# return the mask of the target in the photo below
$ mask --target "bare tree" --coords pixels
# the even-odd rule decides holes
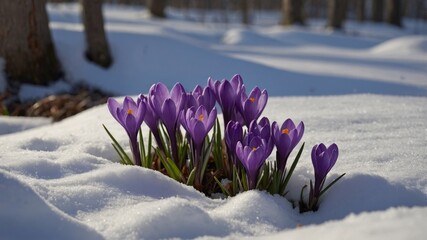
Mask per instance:
[[[372,0],[372,21],[377,22],[382,22],[383,20],[384,0]]]
[[[148,0],[148,3],[151,15],[155,17],[162,18],[166,18],[165,9],[167,5],[167,0]]]
[[[54,46],[48,24],[49,21],[45,6],[46,0],[12,0],[14,1],[0,0],[0,56],[6,60],[5,71],[8,78],[13,81],[25,82],[44,85],[61,77],[62,73],[60,64],[57,58]]]
[[[357,20],[361,22],[365,21],[365,0],[356,0],[356,8]]]
[[[305,0],[282,0],[282,10],[283,16],[282,21],[282,25],[287,25],[298,24],[303,25],[305,24],[304,13],[304,6]]]
[[[328,19],[327,26],[336,29],[341,29],[345,18],[345,14],[342,12],[346,12],[346,8],[347,4],[346,4],[345,0],[328,0]]]
[[[401,0],[387,0],[386,9],[386,21],[391,24],[400,27],[402,27],[401,19],[402,15],[402,7],[403,5]]]
[[[86,48],[86,55],[87,59],[105,68],[107,68],[112,64],[113,60],[110,51],[109,45],[106,36],[104,28],[104,21],[102,13],[102,0],[80,0],[82,8],[82,18],[84,26],[87,47]]]
[[[249,14],[249,4],[248,0],[240,0],[240,6],[242,17],[242,23],[246,25],[248,25],[250,23]]]

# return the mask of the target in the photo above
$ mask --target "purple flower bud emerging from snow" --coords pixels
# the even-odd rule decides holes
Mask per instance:
[[[291,119],[287,119],[280,128],[276,122],[273,122],[272,127],[272,132],[274,141],[277,151],[276,157],[279,170],[284,171],[286,166],[287,160],[289,156],[292,151],[302,138],[304,131],[304,125],[301,121],[297,128]]]
[[[209,112],[214,108],[216,101],[213,91],[208,87],[203,88],[199,85],[197,85],[194,90],[190,93],[188,95],[188,99],[187,103],[188,107],[189,108],[193,106],[197,108],[202,105],[207,109],[205,110]]]
[[[338,147],[335,143],[331,145],[328,148],[322,143],[314,146],[311,153],[312,163],[314,168],[315,178],[315,183],[314,188],[312,194],[314,197],[318,198],[323,187],[326,177],[328,173],[337,161],[339,150],[338,152]]]
[[[171,145],[172,151],[172,155],[175,162],[178,162],[178,150],[176,136],[176,132],[179,126],[178,121],[179,114],[183,110],[186,105],[186,93],[183,87],[180,83],[175,84],[171,91],[169,92],[166,86],[162,83],[157,83],[150,88],[148,101],[152,108],[156,114],[164,124],[168,133]]]
[[[251,121],[256,120],[258,119],[265,107],[267,103],[268,98],[268,94],[266,90],[261,91],[258,87],[255,87],[250,93],[248,97],[244,91],[243,90],[240,94],[240,101],[237,102],[237,105],[238,109],[243,117],[244,122],[247,126],[249,125]]]
[[[240,120],[236,113],[236,102],[241,92],[245,90],[242,79],[240,75],[235,75],[230,81],[226,80],[218,81],[217,79],[216,81],[210,78],[208,80],[208,87],[212,90],[214,94],[216,99],[221,107],[223,115],[225,125],[231,120],[237,121]]]
[[[139,148],[137,138],[138,132],[143,121],[147,108],[145,102],[139,97],[136,103],[132,98],[127,96],[124,100],[122,104],[118,103],[115,99],[109,98],[107,103],[109,110],[112,115],[123,127],[126,131],[129,137],[133,158],[135,164],[141,166],[141,160]]]
[[[236,146],[236,154],[246,171],[248,184],[248,189],[253,189],[256,187],[257,179],[260,169],[263,165],[268,156],[269,148],[268,143],[262,139],[258,136],[254,136],[256,137],[251,138],[247,145],[239,141]]]

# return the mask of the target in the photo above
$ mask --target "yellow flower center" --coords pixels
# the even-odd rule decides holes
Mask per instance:
[[[133,111],[130,109],[128,109],[127,112],[128,114],[133,115]]]
[[[284,134],[288,135],[289,133],[289,129],[286,128],[282,130],[282,134]]]
[[[203,121],[204,117],[204,116],[205,115],[201,114],[198,119],[200,120],[198,121]]]
[[[258,148],[254,147],[253,146],[252,151],[256,151],[257,149]]]
[[[249,99],[253,104],[255,102],[255,98],[249,98]]]

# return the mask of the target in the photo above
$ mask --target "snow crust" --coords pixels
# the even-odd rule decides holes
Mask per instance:
[[[228,199],[212,199],[157,172],[139,167],[121,165],[101,124],[106,125],[120,143],[128,148],[128,139],[122,128],[110,115],[104,104],[57,123],[51,123],[46,119],[0,118],[0,186],[0,239],[162,239],[167,238],[190,239],[238,239],[244,237],[259,239],[311,239],[320,237],[331,239],[422,239],[427,234],[425,218],[427,211],[427,54],[414,37],[399,37],[407,32],[390,31],[386,26],[364,27],[362,33],[371,37],[354,36],[311,29],[268,27],[263,26],[246,29],[233,24],[229,26],[210,24],[201,25],[184,19],[178,12],[172,12],[172,20],[161,21],[151,20],[138,9],[106,7],[108,35],[115,59],[113,67],[107,71],[85,61],[83,56],[84,41],[76,4],[48,6],[55,44],[69,81],[84,82],[119,95],[145,93],[153,82],[162,81],[171,86],[177,81],[183,82],[189,92],[198,83],[204,85],[209,75],[220,80],[241,72],[248,89],[257,84],[271,94],[263,115],[281,123],[291,117],[295,122],[304,121],[306,128],[303,140],[306,144],[301,160],[289,184],[287,199],[258,191],[249,191]],[[326,193],[317,212],[300,214],[290,201],[298,200],[301,187],[313,177],[310,155],[311,147],[321,142],[326,144],[337,143],[340,149],[340,156],[327,182],[345,172],[346,176]],[[410,44],[414,54],[399,55],[402,47]],[[22,91],[22,96],[31,97],[31,91]],[[146,136],[149,129],[144,125],[142,129]],[[392,43],[385,51],[376,51]]]

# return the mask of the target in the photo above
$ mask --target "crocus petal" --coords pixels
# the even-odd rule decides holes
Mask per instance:
[[[128,116],[126,118],[126,129],[130,138],[132,139],[136,137],[139,127],[136,122],[134,116],[130,114],[128,114]]]
[[[110,97],[109,99],[108,97],[107,104],[108,108],[113,117],[118,121],[119,121],[118,115],[117,112],[118,109],[122,108],[122,105],[115,100],[115,99]]]
[[[229,113],[230,109],[231,111],[233,107],[235,102],[235,99],[232,86],[231,85],[228,81],[225,81],[221,83],[219,87],[218,92],[220,104],[223,109],[223,111]]]
[[[166,99],[161,108],[161,118],[164,123],[166,127],[169,131],[174,131],[175,124],[177,119],[176,107],[174,102],[170,99]]]
[[[217,115],[217,111],[215,107],[214,107],[210,113],[209,112],[209,116],[206,123],[206,127],[207,131],[211,131],[209,130],[214,126]]]
[[[335,143],[331,145],[328,149],[329,153],[330,152],[329,156],[330,154],[330,160],[329,167],[327,171],[329,172],[335,164],[337,160],[339,153],[338,147]]]
[[[184,99],[185,94],[185,90],[183,86],[180,83],[176,83],[172,89],[170,93],[170,97],[176,104],[176,106],[181,106],[182,102]]]
[[[192,130],[191,129],[191,133],[194,143],[199,147],[201,146],[207,134],[207,132],[204,125],[201,121],[196,121],[194,126]]]
[[[242,162],[243,164],[242,159],[244,159],[243,146],[241,141],[238,141],[236,145],[235,152],[236,150],[236,155],[241,162]]]

